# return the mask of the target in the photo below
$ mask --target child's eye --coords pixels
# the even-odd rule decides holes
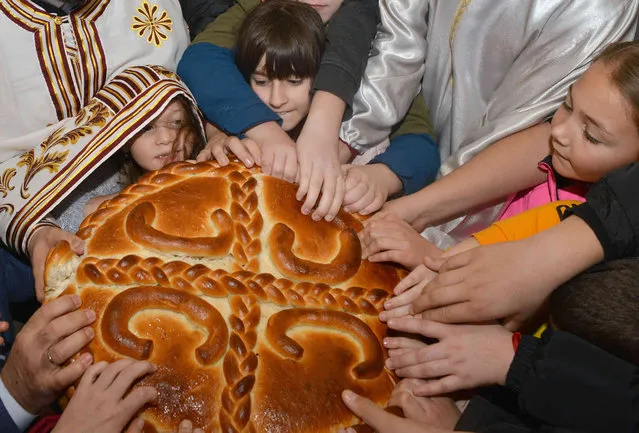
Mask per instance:
[[[602,142],[591,135],[588,132],[586,128],[584,128],[584,135],[586,139],[590,142],[594,144],[601,144]]]
[[[145,125],[142,129],[143,134],[144,133],[152,131],[154,129],[155,125],[154,125],[150,123],[150,124]]]
[[[298,86],[302,84],[303,80],[298,78],[291,78],[287,80],[291,85]]]
[[[257,78],[253,78],[253,83],[258,86],[267,86],[269,82],[267,79]]]
[[[169,128],[174,129],[179,129],[186,124],[185,123],[182,119],[176,119],[178,120],[173,120],[168,122],[167,125]]]

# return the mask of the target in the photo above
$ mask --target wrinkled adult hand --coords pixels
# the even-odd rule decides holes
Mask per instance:
[[[402,379],[395,387],[387,404],[388,407],[396,406],[401,408],[406,418],[440,428],[453,430],[461,415],[460,411],[453,400],[448,397],[428,397],[418,396],[414,394],[413,389],[418,388],[428,382],[418,379]]]
[[[345,193],[343,205],[346,211],[363,215],[368,215],[380,209],[390,195],[394,194],[401,191],[402,183],[388,167],[383,164],[357,165],[345,164],[341,166],[345,176]]]
[[[380,320],[384,322],[394,317],[402,317],[411,314],[411,305],[413,301],[420,297],[424,287],[438,274],[428,268],[424,264],[420,264],[398,283],[393,292],[395,296],[385,302],[384,307],[386,311],[382,311],[379,315]]]
[[[97,318],[93,310],[80,310],[81,300],[78,295],[66,295],[49,302],[38,309],[17,335],[6,363],[0,375],[8,391],[23,408],[33,414],[39,413],[41,409],[53,402],[61,393],[82,376],[92,362],[92,356],[86,352],[67,366],[62,365],[90,342],[94,335],[94,331],[89,325]]]
[[[366,398],[358,395],[349,390],[345,390],[342,394],[342,399],[347,406],[351,411],[379,433],[441,433],[445,431],[414,420],[399,417],[388,412],[373,402]],[[341,428],[337,431],[341,433],[355,433],[355,429],[351,428]]]
[[[144,376],[157,370],[156,366],[146,361],[136,361],[128,359],[117,361],[111,364],[100,362],[90,367],[82,378],[73,396],[58,422],[52,433],[120,433],[138,411],[157,398],[157,390],[152,387],[138,387],[128,393],[134,382]],[[137,428],[140,420],[135,420],[133,428]]]
[[[249,138],[240,139],[234,136],[229,136],[211,124],[207,122],[206,128],[207,138],[207,146],[197,155],[197,161],[203,161],[215,159],[221,167],[229,164],[228,154],[232,153],[247,167],[251,168],[255,165],[261,165],[261,152],[259,147],[255,141]]]
[[[516,330],[537,312],[544,302],[560,281],[555,280],[550,270],[539,273],[543,269],[538,252],[530,244],[532,238],[524,240],[478,247],[446,259],[425,259],[428,266],[440,272],[424,289],[421,296],[414,301],[410,309],[411,314],[421,314],[426,319],[447,323],[465,323],[504,319],[505,326],[511,330]]]
[[[63,231],[62,229],[52,226],[41,226],[35,231],[30,240],[28,247],[28,252],[30,259],[35,282],[36,297],[41,303],[44,299],[44,291],[45,285],[44,278],[45,264],[47,256],[51,248],[55,247],[59,242],[64,241],[69,242],[72,251],[79,255],[83,254],[85,245],[83,240],[71,233]]]
[[[499,324],[451,325],[415,318],[406,317],[390,319],[387,323],[390,329],[421,335],[438,340],[437,342],[420,348],[404,350],[400,347],[389,353],[389,357],[386,362],[386,367],[393,370],[400,377],[427,379],[431,380],[413,388],[414,394],[422,396],[429,396],[446,394],[454,391],[492,385],[504,385],[507,373],[514,357],[512,342],[512,333]]]
[[[365,221],[363,230],[358,234],[362,247],[362,257],[372,262],[393,262],[398,263],[412,270],[422,263],[426,255],[438,257],[442,254],[441,250],[425,239],[407,223],[391,215],[387,215],[386,217]]]

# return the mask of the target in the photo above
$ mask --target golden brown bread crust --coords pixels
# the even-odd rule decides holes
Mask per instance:
[[[384,404],[393,388],[394,378],[384,367],[385,356],[381,342],[387,330],[376,316],[404,272],[392,266],[361,261],[361,248],[355,233],[363,228],[359,219],[341,210],[333,222],[315,221],[300,213],[294,186],[233,163],[225,168],[209,163],[177,163],[146,176],[103,205],[84,221],[78,233],[86,242],[85,254],[78,258],[64,242],[50,252],[46,267],[47,300],[65,293],[79,293],[85,307],[96,310],[95,337],[87,348],[97,360],[111,361],[125,357],[150,360],[160,366],[157,372],[143,379],[138,385],[155,385],[159,391],[158,405],[146,409],[147,431],[174,430],[181,419],[188,418],[208,432],[330,432],[359,422],[341,402],[339,392],[348,387]]]

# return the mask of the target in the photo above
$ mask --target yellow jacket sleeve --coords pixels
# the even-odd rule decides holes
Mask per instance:
[[[194,44],[202,42],[207,42],[220,47],[231,49],[235,48],[237,33],[247,14],[255,7],[260,4],[260,0],[238,0],[235,5],[219,16],[202,31],[192,42]]]

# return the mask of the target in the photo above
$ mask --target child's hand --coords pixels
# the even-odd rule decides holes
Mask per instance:
[[[425,256],[439,257],[442,251],[425,239],[407,223],[391,215],[388,215],[384,218],[366,221],[363,229],[358,235],[362,245],[362,258],[374,262],[380,262],[389,261],[398,263],[410,269],[415,268],[423,262]]]
[[[290,182],[294,182],[298,173],[297,156],[295,144],[288,135],[276,122],[266,122],[253,127],[246,131],[246,135],[257,144],[261,153],[260,157],[262,170],[265,174],[286,180]]]
[[[386,201],[388,196],[401,191],[402,186],[401,182],[387,166],[383,164],[373,164],[360,166],[346,164],[341,167],[346,177],[345,182],[345,191],[344,202],[345,210],[353,213],[357,212],[363,215],[367,215],[379,210]]]
[[[204,433],[203,429],[197,428],[193,428],[191,421],[187,420],[183,420],[180,424],[176,433]],[[143,433],[144,429],[145,422],[142,418],[138,418],[132,422],[128,428],[125,433]]]
[[[83,210],[85,219],[89,215],[96,211],[99,206],[104,202],[115,197],[118,194],[110,194],[108,195],[96,196],[87,201],[85,205]]]
[[[252,167],[256,164],[261,166],[261,152],[259,147],[256,142],[249,138],[240,139],[234,136],[229,136],[224,133],[211,124],[207,122],[206,126],[207,140],[207,146],[197,155],[197,161],[204,161],[214,159],[223,167],[229,164],[228,152],[232,152],[246,167]]]
[[[345,190],[344,177],[338,157],[338,149],[336,144],[323,141],[315,133],[310,141],[305,134],[306,128],[298,140],[299,180],[300,185],[296,195],[297,200],[305,199],[302,205],[302,213],[310,214],[318,199],[321,191],[322,196],[316,208],[312,214],[312,218],[317,221],[323,218],[330,222],[337,214],[342,204]]]
[[[403,379],[394,388],[387,405],[389,407],[395,406],[401,408],[406,418],[444,429],[453,430],[461,415],[460,411],[453,400],[448,397],[427,397],[417,396],[413,393],[413,389],[422,386],[428,382],[418,379]]]
[[[44,300],[44,275],[46,258],[50,249],[54,247],[61,241],[66,241],[70,243],[71,248],[76,254],[80,255],[84,253],[84,241],[78,237],[57,227],[51,226],[43,226],[36,229],[29,242],[28,251],[35,281],[36,298],[41,302]]]
[[[339,132],[345,107],[345,103],[338,97],[330,93],[319,90],[314,94],[307,119],[297,141],[297,152],[299,164],[299,188],[295,197],[300,201],[306,197],[302,206],[302,213],[307,214],[311,213],[314,220],[325,218],[329,222],[336,216],[342,204],[344,196],[344,178],[339,157],[341,144],[339,140]],[[321,191],[322,196],[315,210],[313,211]]]
[[[409,275],[402,279],[394,289],[393,292],[395,296],[385,302],[384,307],[386,311],[380,313],[379,318],[384,322],[394,317],[400,317],[410,315],[410,309],[412,302],[420,296],[424,287],[438,274],[422,264],[414,268]]]
[[[425,424],[410,419],[402,418],[388,412],[367,398],[358,395],[349,390],[345,390],[342,394],[342,399],[346,405],[350,410],[378,433],[394,433],[398,432],[405,433],[440,433],[441,430],[431,428]],[[338,433],[354,433],[357,431],[353,428],[339,428]]]
[[[413,389],[415,395],[429,396],[444,394],[459,390],[491,385],[504,385],[507,373],[514,357],[511,332],[507,331],[503,326],[494,324],[468,325],[449,325],[421,319],[407,317],[390,319],[387,323],[391,329],[418,334],[439,340],[438,342],[415,350],[404,351],[396,356],[390,356],[386,363],[386,367],[395,371],[399,377],[434,379]]]
[[[144,361],[135,361],[127,359],[117,361],[111,364],[100,362],[90,367],[83,376],[73,396],[52,433],[86,432],[99,433],[112,433],[121,432],[127,424],[140,409],[157,398],[157,391],[151,387],[139,387],[128,393],[135,381],[148,374],[156,371],[156,367],[151,363]],[[134,429],[138,427],[141,420],[135,420]]]
[[[4,321],[0,321],[0,332],[6,332],[9,328],[9,322]],[[0,337],[0,345],[3,345],[5,341],[3,337]]]

